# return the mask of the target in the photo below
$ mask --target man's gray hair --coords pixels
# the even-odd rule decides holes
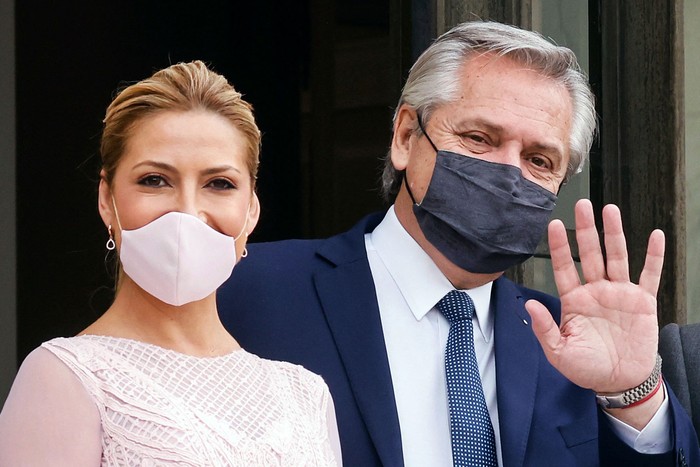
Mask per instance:
[[[425,125],[436,107],[457,100],[460,84],[459,71],[467,60],[476,54],[491,54],[507,57],[561,84],[568,90],[573,102],[573,111],[570,140],[570,157],[564,181],[582,169],[593,142],[597,122],[595,109],[594,96],[573,52],[568,48],[555,45],[537,33],[498,23],[476,21],[461,23],[439,37],[424,51],[411,68],[394,114],[394,122],[400,108],[404,103],[416,110]],[[382,193],[386,201],[392,202],[398,192],[404,175],[393,167],[389,153],[386,157],[382,180]]]

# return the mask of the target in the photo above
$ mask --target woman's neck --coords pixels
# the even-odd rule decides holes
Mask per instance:
[[[128,338],[145,342],[187,354],[199,356],[209,356],[224,355],[241,347],[222,325],[217,312],[215,293],[198,301],[179,306],[167,305],[146,292],[129,279],[125,278],[117,291],[114,302],[101,318],[84,330],[81,334],[94,334]]]

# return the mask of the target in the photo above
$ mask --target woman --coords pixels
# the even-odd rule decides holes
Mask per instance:
[[[244,351],[219,322],[215,296],[217,287],[228,278],[236,262],[246,255],[246,240],[258,221],[260,206],[255,190],[260,138],[251,108],[225,79],[198,62],[174,65],[123,90],[107,108],[101,145],[102,167],[98,207],[108,233],[107,248],[119,251],[120,264],[114,302],[104,315],[76,337],[52,339],[30,354],[22,365],[0,417],[0,465],[114,466],[335,465],[340,464],[340,451],[331,398],[322,379],[298,366],[261,359]]]

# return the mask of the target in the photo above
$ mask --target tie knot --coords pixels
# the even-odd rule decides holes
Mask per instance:
[[[438,302],[437,307],[443,314],[448,321],[452,324],[456,322],[472,319],[474,312],[474,304],[468,293],[454,290],[447,294]]]

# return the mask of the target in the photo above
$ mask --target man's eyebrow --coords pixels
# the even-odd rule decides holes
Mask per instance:
[[[457,129],[467,127],[474,127],[477,129],[483,129],[490,132],[499,133],[505,131],[503,126],[499,124],[481,117],[477,117],[473,118],[469,118],[457,121]],[[540,142],[529,146],[529,148],[550,154],[554,153],[561,159],[562,159],[567,148],[554,144],[549,144]]]
[[[494,122],[485,119],[483,118],[478,117],[474,118],[470,118],[459,120],[457,122],[457,127],[475,126],[481,128],[483,128],[489,131],[497,132],[501,132],[505,129],[503,126]]]
[[[553,152],[560,156],[563,156],[562,148],[557,145],[541,143],[537,143],[530,146],[531,148],[536,150],[540,150],[547,153],[551,153]]]

